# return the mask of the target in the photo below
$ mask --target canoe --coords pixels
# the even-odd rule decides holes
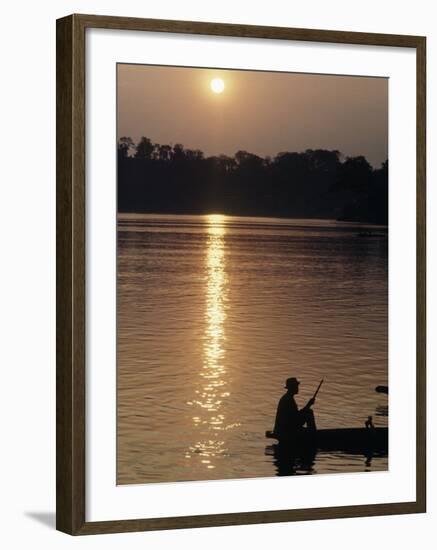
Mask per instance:
[[[285,441],[278,438],[278,436],[271,431],[266,431],[265,436],[270,439],[277,439],[279,444],[288,448],[305,449],[311,448],[316,450],[325,451],[364,452],[369,451],[384,452],[388,452],[388,428],[382,427],[376,428],[351,428],[329,429],[322,429],[313,434],[304,429],[297,439],[293,441],[289,440]]]

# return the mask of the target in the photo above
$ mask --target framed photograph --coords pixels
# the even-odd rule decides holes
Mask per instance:
[[[425,512],[426,507],[425,294],[426,41],[424,37],[82,15],[72,15],[57,21],[57,529],[74,535]]]

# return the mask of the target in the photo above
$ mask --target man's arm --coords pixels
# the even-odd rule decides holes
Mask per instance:
[[[313,396],[301,410],[306,411],[310,409],[315,403],[315,399]]]

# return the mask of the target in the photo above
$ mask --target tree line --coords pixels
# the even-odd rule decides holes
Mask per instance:
[[[262,157],[243,150],[236,152],[234,156],[223,155],[206,157],[202,151],[184,148],[182,144],[173,145],[154,143],[147,137],[143,137],[136,143],[129,137],[121,137],[118,142],[118,210],[123,212],[194,214],[221,213],[232,215],[315,218],[328,218],[346,221],[358,221],[384,224],[388,223],[388,160],[375,170],[363,156],[346,157],[336,150],[308,149],[303,152],[279,152],[275,157]]]

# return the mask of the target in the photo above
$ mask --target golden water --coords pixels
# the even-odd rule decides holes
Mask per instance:
[[[117,397],[118,403],[117,480],[118,484],[274,476],[278,471],[270,441],[265,439],[264,430],[272,428],[276,406],[286,378],[294,375],[301,380],[301,394],[296,397],[300,407],[309,398],[322,377],[325,381],[314,408],[319,428],[362,426],[368,415],[373,415],[375,425],[387,426],[387,397],[374,392],[375,385],[387,383],[387,273],[387,238],[385,229],[327,221],[229,217],[220,215],[200,216],[175,216],[124,214],[118,217],[118,304]],[[340,453],[319,453],[310,469],[297,466],[297,473],[319,473],[382,470],[387,468],[388,457],[367,457]]]

